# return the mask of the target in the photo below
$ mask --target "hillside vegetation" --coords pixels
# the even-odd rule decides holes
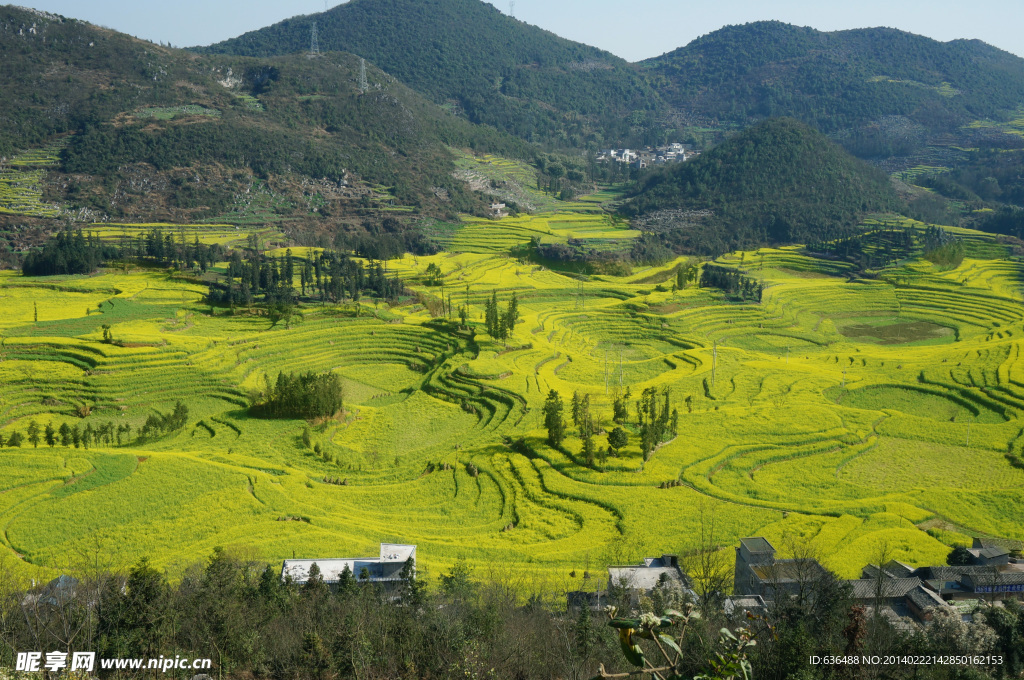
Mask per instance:
[[[649,74],[659,77],[659,91],[673,105],[690,115],[745,123],[765,117],[792,116],[826,131],[855,130],[851,142],[869,155],[897,155],[899,138],[873,140],[880,148],[868,149],[867,145],[880,130],[876,123],[886,116],[900,116],[932,133],[952,131],[974,119],[995,117],[1018,106],[1024,98],[1024,59],[975,40],[957,40],[945,43],[895,29],[877,28],[824,32],[774,21],[764,21],[722,28],[667,54],[640,63]]]
[[[534,152],[517,139],[469,123],[442,110],[369,64],[367,90],[359,89],[359,58],[336,52],[314,59],[301,55],[257,59],[198,55],[151,44],[71,19],[10,7],[0,8],[0,46],[5,90],[0,115],[10,123],[0,130],[0,154],[6,157],[52,140],[56,134],[75,133],[53,148],[50,165],[70,176],[48,181],[48,197],[115,218],[195,220],[229,212],[264,184],[279,197],[270,217],[299,219],[339,216],[343,208],[379,208],[385,203],[402,205],[413,211],[450,215],[483,210],[483,201],[453,176],[455,169],[449,147],[473,147],[530,159]]]
[[[660,98],[631,64],[607,52],[572,41],[504,15],[492,5],[478,0],[353,0],[322,13],[294,18],[205,48],[197,48],[199,52],[244,55],[260,57],[301,52],[309,49],[313,22],[317,24],[321,49],[349,51],[364,57],[438,103],[450,105],[471,121],[492,125],[532,142],[573,147],[637,143],[654,129],[654,112],[661,110]]]
[[[884,173],[854,158],[822,134],[792,119],[771,119],[744,131],[694,160],[665,167],[647,176],[621,210],[629,215],[646,217],[642,229],[658,235],[665,244],[680,252],[716,253],[757,245],[830,240],[849,233],[866,213],[895,209],[901,204]]]

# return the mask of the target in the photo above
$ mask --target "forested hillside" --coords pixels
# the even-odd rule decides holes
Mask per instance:
[[[453,178],[454,166],[447,146],[470,147],[530,159],[535,152],[521,141],[489,128],[475,126],[444,111],[368,63],[366,90],[359,86],[360,59],[347,53],[330,53],[314,59],[305,55],[259,58],[204,56],[151,44],[80,21],[13,7],[0,8],[0,48],[5,56],[0,67],[5,96],[0,99],[0,157],[52,141],[56,134],[75,133],[56,144],[60,170],[72,176],[51,183],[52,198],[91,208],[96,214],[127,218],[195,220],[223,213],[257,182],[268,183],[282,196],[276,210],[298,218],[312,213],[301,187],[324,181],[363,207],[380,197],[418,212],[445,214],[480,210],[484,200]],[[330,201],[320,201],[317,217],[331,216]]]
[[[320,48],[352,52],[371,60],[409,86],[458,111],[473,122],[489,124],[536,143],[573,147],[654,142],[661,99],[632,65],[608,52],[568,40],[504,15],[493,6],[479,0],[353,0],[323,13],[293,18],[198,51],[263,57],[309,50],[313,22],[317,22]]]
[[[1024,60],[977,40],[958,40],[945,43],[895,29],[877,28],[824,32],[774,21],[724,27],[674,51],[641,63],[667,101],[692,118],[716,120],[744,124],[766,117],[793,116],[828,133],[847,130],[846,145],[860,155],[875,156],[904,155],[906,145],[921,142],[914,134],[952,131],[974,119],[997,117],[1024,102]],[[904,118],[901,125],[881,124],[890,115]]]
[[[718,253],[755,245],[815,241],[836,238],[849,232],[865,213],[897,208],[900,204],[885,173],[854,158],[822,134],[793,119],[770,119],[736,136],[692,161],[671,166],[647,176],[623,208],[624,213],[641,218],[645,231],[658,234],[665,245],[678,252]]]

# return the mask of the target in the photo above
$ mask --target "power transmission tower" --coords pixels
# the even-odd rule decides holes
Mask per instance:
[[[359,87],[361,94],[366,94],[365,93],[368,88],[366,73],[366,63],[364,58],[360,58]]]
[[[515,12],[516,0],[510,0],[509,7],[510,5],[510,16],[514,18],[515,16]]]
[[[318,39],[318,28],[317,23],[315,20],[312,25],[311,34],[311,43],[310,54],[313,56],[320,56],[320,51]]]

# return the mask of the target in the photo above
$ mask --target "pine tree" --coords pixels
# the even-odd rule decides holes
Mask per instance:
[[[495,290],[490,300],[485,303],[485,324],[487,332],[492,338],[498,339],[500,334],[500,321],[499,317],[497,295]]]
[[[559,448],[565,435],[565,423],[562,416],[563,412],[563,403],[558,392],[552,389],[548,395],[543,408],[545,426],[548,432],[548,444],[554,448]]]

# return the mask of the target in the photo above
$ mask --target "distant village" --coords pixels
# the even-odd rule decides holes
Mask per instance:
[[[616,162],[630,165],[637,169],[641,169],[654,165],[669,163],[684,162],[700,155],[700,151],[693,149],[687,150],[682,143],[672,143],[664,146],[652,147],[646,147],[642,149],[607,149],[599,151],[596,160],[600,162]]]

